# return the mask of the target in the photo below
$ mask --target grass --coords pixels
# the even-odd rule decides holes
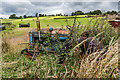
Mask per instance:
[[[41,23],[41,27],[43,28],[48,27],[48,25],[53,27],[57,27],[66,26],[65,21],[67,20],[63,19],[57,19],[57,20],[53,18],[63,18],[68,17],[66,16],[47,16],[45,17],[39,17]],[[19,27],[19,23],[30,23],[30,25],[32,28],[36,28],[37,27],[36,22],[36,18],[27,18],[25,19],[1,19],[3,23],[10,22],[12,22],[15,26],[16,24],[17,29]],[[78,18],[78,19],[82,24],[86,24],[88,22],[88,18]],[[72,24],[74,20],[73,18],[69,19],[68,20],[70,25],[72,25]],[[77,17],[82,17],[86,15],[81,15]],[[69,17],[74,17],[76,16],[67,16]]]
[[[47,25],[51,26],[52,27],[63,27],[67,25],[70,26],[73,31],[69,37],[73,40],[73,42],[76,37],[80,37],[83,32],[91,30],[97,30],[99,35],[93,35],[93,33],[85,40],[80,43],[76,45],[73,45],[73,47],[67,54],[65,62],[62,64],[58,64],[58,58],[57,52],[52,54],[46,53],[48,52],[36,53],[36,56],[34,61],[30,60],[26,58],[20,54],[21,50],[27,47],[26,45],[17,45],[20,43],[24,42],[28,42],[28,33],[31,29],[36,28],[35,25],[36,25],[36,21],[32,21],[33,18],[28,19],[21,21],[17,20],[12,22],[17,25],[18,25],[19,22],[25,22],[23,23],[31,22],[32,27],[30,28],[17,28],[19,27],[13,28],[10,32],[8,31],[4,31],[2,32],[3,36],[3,40],[2,45],[3,43],[3,49],[7,49],[2,56],[3,60],[2,71],[2,77],[5,78],[117,78],[119,77],[118,64],[118,44],[119,38],[112,27],[108,24],[107,25],[107,21],[103,20],[100,18],[89,18],[71,19],[63,20],[65,19],[53,19],[53,17],[49,17],[49,19],[45,17],[41,17],[41,26],[42,28],[47,27]],[[100,43],[104,44],[104,48],[101,50],[93,52],[87,56],[87,52],[82,55],[80,54],[81,50],[79,47],[87,41],[87,39],[91,38],[92,36],[93,44],[95,44],[94,41],[96,38],[101,37]],[[103,52],[107,49],[106,53]],[[93,47],[96,48],[96,46]]]

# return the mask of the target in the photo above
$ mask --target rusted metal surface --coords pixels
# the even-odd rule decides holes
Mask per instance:
[[[29,59],[33,58],[32,57],[28,52],[25,52],[25,57]]]
[[[37,22],[36,20],[37,24],[37,30],[40,31],[40,23],[38,13],[37,14]]]
[[[67,30],[62,30],[59,28],[54,28],[52,32],[50,33],[53,34],[58,34],[56,33],[61,34],[67,34],[71,33]],[[40,30],[40,31],[44,33],[48,33],[49,32],[49,28],[44,28]],[[33,31],[32,29],[32,32],[36,32],[37,30],[38,29],[34,29]]]
[[[69,31],[64,30],[60,30],[59,32],[58,30],[58,34],[69,34]]]
[[[115,28],[119,28],[120,22],[120,21],[109,21],[110,25],[111,25]]]

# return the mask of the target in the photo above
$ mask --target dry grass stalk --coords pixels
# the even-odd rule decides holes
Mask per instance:
[[[78,75],[76,75],[80,78],[86,77],[91,78],[97,78],[106,77],[104,78],[108,77],[113,77],[117,78],[115,77],[119,76],[114,74],[117,73],[118,69],[117,71],[118,61],[118,44],[117,42],[113,45],[108,46],[112,48],[108,48],[108,51],[104,54],[103,55],[104,49],[98,52],[95,52],[90,55],[84,59],[82,60],[81,65],[79,69]],[[108,75],[109,73],[109,76]]]

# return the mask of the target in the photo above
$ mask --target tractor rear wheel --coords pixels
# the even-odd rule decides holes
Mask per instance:
[[[102,43],[100,43],[100,41],[97,40],[94,40],[91,42],[92,38],[89,39],[86,42],[84,42],[85,43],[80,45],[79,49],[81,50],[80,55],[84,55],[86,52],[88,55],[94,52],[96,52],[96,51],[101,50],[104,48],[104,45]],[[73,43],[72,43],[72,40],[70,40],[64,44],[61,50],[60,50],[59,54],[61,55],[59,57],[61,57],[59,58],[59,64],[62,64],[64,61],[65,60],[66,54],[64,54],[64,53],[68,53],[69,52],[69,49],[71,49],[74,48],[75,46],[83,41],[88,38],[87,37],[79,37],[79,38],[75,39],[75,41],[74,42],[77,43],[74,46],[72,46]],[[63,53],[63,54],[62,54]]]
[[[28,49],[25,49],[21,51],[21,54],[25,56],[26,58],[31,59],[32,59],[33,55],[33,53],[32,52],[28,52]]]

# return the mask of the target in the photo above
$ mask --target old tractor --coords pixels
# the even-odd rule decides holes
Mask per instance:
[[[68,30],[65,30],[58,28],[53,29],[52,27],[42,29],[40,27],[40,22],[38,16],[37,17],[37,22],[36,20],[37,24],[37,29],[35,29],[29,32],[29,39],[28,48],[23,50],[22,50],[21,54],[26,54],[24,55],[28,58],[32,58],[34,55],[34,53],[38,53],[42,51],[46,51],[51,53],[59,50],[60,48],[67,39],[68,37],[66,36],[70,33],[69,32]],[[55,45],[58,44],[60,45]]]
[[[84,32],[81,36],[82,37],[76,37],[78,38],[74,39],[74,44],[75,44],[73,47],[72,43],[73,44],[72,36],[70,36],[71,32],[69,27],[65,26],[70,30],[66,30],[58,28],[53,29],[52,27],[49,27],[49,29],[44,29],[46,28],[42,29],[40,27],[40,22],[38,16],[37,17],[37,29],[33,30],[29,32],[29,39],[28,48],[23,50],[22,50],[21,54],[24,54],[27,58],[31,59],[31,58],[33,59],[35,55],[35,53],[40,53],[42,51],[46,52],[46,51],[50,53],[54,53],[54,52],[61,55],[59,56],[63,58],[60,58],[60,62],[61,64],[64,60],[65,56],[65,54],[60,54],[62,53],[66,53],[70,50],[68,49],[71,49],[76,46],[77,44],[82,42],[84,40],[88,38],[90,32],[86,32],[88,33]],[[89,46],[90,41],[91,43],[92,37],[88,39],[85,43],[86,44],[83,44],[80,46],[81,50],[81,52],[79,53],[84,54],[87,49],[90,45]],[[98,49],[102,49],[103,47],[98,41],[94,41],[94,45],[92,46],[96,46],[100,48],[96,48],[96,50]],[[92,52],[93,51],[93,48],[90,49],[92,50],[91,52],[89,49],[88,54]]]

